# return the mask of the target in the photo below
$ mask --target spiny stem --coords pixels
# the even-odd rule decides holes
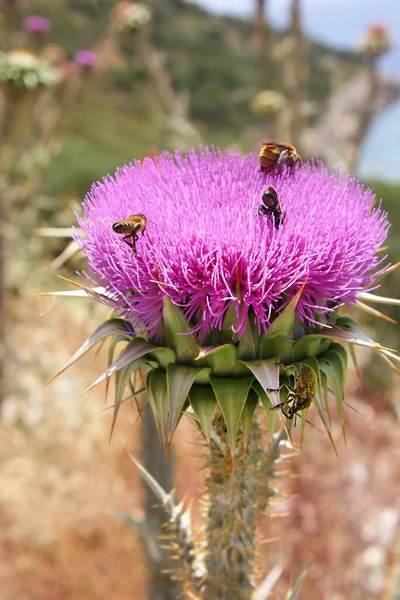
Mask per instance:
[[[242,434],[240,432],[235,455],[235,468],[232,467],[232,461],[225,423],[221,415],[217,415],[214,420],[208,459],[209,474],[206,481],[207,505],[207,522],[205,532],[205,565],[207,573],[204,582],[202,598],[206,600],[224,599],[249,600],[254,590],[253,579],[254,563],[258,525],[263,517],[268,500],[275,493],[270,484],[270,478],[274,476],[274,463],[279,459],[280,433],[279,438],[275,436],[269,449],[264,450],[261,430],[256,420],[253,420],[246,451],[243,446]]]

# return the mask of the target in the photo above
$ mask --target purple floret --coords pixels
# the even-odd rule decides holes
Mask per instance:
[[[87,49],[81,49],[76,52],[74,56],[74,63],[80,67],[84,69],[89,70],[93,69],[97,66],[98,62],[98,57],[96,53],[91,50]]]
[[[150,337],[157,337],[162,323],[162,299],[165,295],[181,308],[201,338],[213,329],[221,329],[228,306],[234,304],[237,320],[231,330],[243,335],[249,311],[260,331],[266,331],[272,319],[306,283],[296,309],[300,319],[312,323],[332,311],[334,305],[355,303],[358,291],[371,289],[382,261],[376,252],[386,239],[389,226],[386,213],[378,206],[373,208],[374,194],[366,190],[353,178],[339,171],[332,171],[320,164],[308,164],[276,174],[264,174],[259,171],[256,156],[206,149],[197,154],[192,150],[185,158],[178,152],[173,156],[166,154],[121,168],[116,174],[93,186],[84,203],[84,219],[78,218],[82,231],[75,236],[87,257],[94,279],[113,296],[112,304],[124,316],[148,331]],[[113,223],[140,212],[148,218],[147,230],[138,236],[136,256],[112,228]],[[284,217],[283,223],[276,229],[272,217],[257,214],[262,194],[271,184],[276,189]]]
[[[29,33],[34,34],[38,34],[43,35],[48,33],[51,31],[52,27],[50,20],[43,16],[39,15],[31,15],[25,19],[23,26],[24,30]]]

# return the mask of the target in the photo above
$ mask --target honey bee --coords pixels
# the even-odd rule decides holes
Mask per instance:
[[[112,225],[113,231],[119,234],[125,234],[123,240],[126,244],[132,248],[132,253],[136,255],[136,243],[138,239],[138,233],[141,232],[143,236],[147,223],[147,218],[142,214],[137,214],[129,216],[125,219],[117,222]]]
[[[289,419],[296,418],[296,413],[309,407],[315,398],[317,390],[317,377],[315,371],[308,365],[301,362],[299,371],[295,379],[295,383],[293,388],[286,383],[282,385],[287,388],[289,392],[285,401],[271,408],[271,410],[275,410],[281,408],[284,415]],[[269,391],[279,391],[277,390],[266,390]]]
[[[268,190],[263,192],[262,196],[262,200],[263,204],[259,205],[258,210],[258,215],[272,215],[274,219],[274,224],[276,229],[278,229],[283,220],[282,210],[279,202],[277,193],[274,187],[270,186]]]
[[[301,157],[298,155],[295,147],[288,144],[281,144],[273,142],[264,142],[261,150],[259,154],[259,159],[262,172],[269,172],[280,166],[287,166],[292,167],[297,163],[302,164]]]

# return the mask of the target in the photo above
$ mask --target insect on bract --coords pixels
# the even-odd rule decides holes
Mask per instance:
[[[262,200],[263,204],[259,205],[258,210],[258,215],[271,215],[273,216],[275,228],[278,229],[283,220],[282,210],[279,202],[277,193],[274,187],[270,186],[268,190],[263,192],[262,196]]]
[[[295,382],[293,388],[286,383],[282,385],[288,389],[288,395],[284,402],[270,408],[274,410],[281,408],[283,413],[288,419],[292,419],[299,412],[309,407],[316,397],[317,387],[317,377],[315,372],[310,366],[305,363],[301,363],[298,371],[295,375]],[[268,390],[271,391],[279,391],[277,390]]]
[[[123,241],[132,248],[132,253],[136,255],[136,243],[138,239],[138,233],[141,232],[143,236],[147,223],[147,219],[143,214],[138,214],[129,216],[125,219],[117,222],[112,225],[113,231],[119,234],[124,234]]]
[[[263,143],[259,156],[261,171],[265,172],[269,172],[280,166],[284,166],[293,167],[296,163],[302,164],[301,158],[298,154],[295,147],[289,144],[280,144],[272,141]]]

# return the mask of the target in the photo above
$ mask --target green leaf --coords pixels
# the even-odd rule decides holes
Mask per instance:
[[[326,375],[324,372],[320,372],[321,382],[321,391],[323,403],[327,416],[328,415],[330,425],[331,427],[331,420],[329,408],[329,401],[328,384],[328,380]]]
[[[244,366],[237,361],[237,349],[232,343],[214,347],[201,348],[197,359],[199,366],[210,366],[214,374],[221,377],[241,377],[247,375],[248,371]]]
[[[199,352],[199,348],[196,342],[194,335],[189,333],[191,328],[179,307],[171,303],[170,299],[166,295],[163,298],[163,309],[164,333],[167,344],[174,350],[180,363],[193,363]]]
[[[217,404],[217,402],[212,386],[201,386],[193,384],[189,393],[189,400],[192,407],[200,422],[202,430],[207,441],[209,444],[213,418]]]
[[[108,349],[108,356],[107,365],[109,366],[113,363],[115,351],[118,344],[125,342],[130,340],[124,335],[119,334],[121,335],[117,335],[113,336],[110,342]],[[109,383],[109,379],[107,379],[106,383],[105,396],[107,399],[108,393]]]
[[[324,398],[327,398],[327,393],[325,397],[321,394],[324,390],[324,380],[326,385],[326,379],[324,373],[320,369],[318,361],[315,357],[310,357],[301,362],[307,363],[315,372],[317,377],[317,393],[316,397],[313,402],[315,406],[319,416],[330,438],[331,438],[331,433],[330,424],[326,414],[325,407],[328,412],[328,405],[324,406]]]
[[[137,361],[137,367],[147,361],[145,360],[138,360],[158,348],[153,344],[151,344],[139,338],[135,338],[129,342],[113,364],[110,365],[97,380],[82,393],[81,396],[88,392],[89,390],[132,362]]]
[[[260,355],[261,359],[269,359],[275,357],[279,357],[279,360],[283,363],[287,363],[292,362],[293,343],[283,334],[278,334],[272,337],[268,334],[263,334],[260,339]]]
[[[306,335],[296,340],[293,349],[293,363],[304,362],[304,358],[305,359],[311,356],[316,356],[320,346],[322,339],[317,339]]]
[[[212,370],[210,367],[206,367],[201,369],[196,369],[197,373],[195,380],[195,383],[199,385],[209,385],[210,383],[209,377],[212,372]]]
[[[330,339],[326,339],[322,338],[320,341],[320,345],[318,351],[318,355],[320,355],[327,351],[329,348],[332,342],[332,340]]]
[[[275,337],[276,335],[281,334],[286,337],[292,338],[293,337],[295,321],[295,310],[297,305],[305,286],[305,282],[296,294],[284,309],[271,324],[271,329],[266,335],[270,337]]]
[[[167,369],[167,373],[168,405],[164,407],[166,428],[165,431],[161,430],[165,448],[167,455],[168,453],[172,438],[182,414],[182,409],[188,396],[191,387],[197,375],[198,371],[197,368],[170,364]]]
[[[238,427],[246,400],[253,381],[253,377],[246,377],[238,379],[228,378],[221,378],[210,375],[210,380],[218,403],[221,409],[225,421],[230,442],[232,455],[234,454],[234,449],[236,445]]]
[[[324,329],[317,333],[308,335],[312,337],[329,338],[336,341],[349,343],[367,347],[372,349],[387,350],[391,350],[382,346],[378,343],[372,340],[363,330],[358,324],[348,317],[338,317],[335,324],[329,329]]]
[[[95,330],[95,331],[81,346],[50,381],[49,383],[66,370],[92,348],[103,339],[111,335],[115,335],[119,333],[127,333],[122,337],[128,340],[132,338],[132,331],[127,323],[124,319],[114,318],[106,321]]]
[[[111,341],[110,342],[108,349],[108,365],[111,365],[114,359],[114,355],[116,347],[120,343],[129,341],[129,337],[128,339],[127,336],[121,334],[119,335],[114,335]]]
[[[355,370],[360,386],[362,385],[361,377],[361,373],[360,371],[355,348],[354,345],[350,344],[349,343],[348,348],[353,364]]]
[[[222,344],[227,344],[231,343],[234,339],[235,335],[231,328],[232,326],[237,320],[235,304],[231,301],[225,313],[223,320],[222,331],[221,330],[222,336]]]
[[[381,348],[383,347],[378,343],[373,341],[359,325],[352,319],[349,317],[343,316],[337,318],[334,325],[349,334],[353,336],[357,340],[353,343],[361,343],[358,341],[365,341],[367,345],[371,344]]]
[[[273,406],[275,406],[280,403],[279,380],[280,363],[278,356],[267,360],[247,361],[242,361],[253,374],[261,385],[263,390],[267,395],[271,401]],[[261,397],[260,398],[266,410],[267,410]]]
[[[259,358],[260,348],[260,337],[258,332],[257,327],[254,323],[254,315],[250,316],[250,314],[247,318],[247,322],[246,329],[244,334],[240,340],[238,347],[237,355],[239,360],[255,360]]]
[[[344,421],[343,405],[344,397],[344,370],[342,361],[338,353],[329,349],[327,352],[318,358],[318,363],[321,370],[325,373],[332,388],[336,401],[338,411],[342,425]]]
[[[164,408],[169,404],[168,395],[166,373],[163,369],[159,368],[158,369],[154,369],[149,372],[146,381],[146,389],[148,394],[148,398],[153,414],[160,439],[163,434],[160,432],[165,432],[166,428],[166,420]]]
[[[115,397],[113,413],[113,418],[110,433],[110,440],[111,440],[118,414],[123,398],[123,394],[133,372],[138,366],[137,361],[133,361],[121,370],[117,371],[115,381]],[[138,359],[141,360],[145,363],[145,359]]]
[[[344,376],[346,375],[347,369],[348,358],[346,349],[341,345],[337,343],[332,343],[329,347],[329,351],[335,352],[339,357],[342,363],[342,367]]]
[[[256,380],[253,380],[252,388],[256,393],[263,406],[267,416],[268,422],[268,428],[270,439],[272,439],[272,436],[275,431],[278,418],[278,414],[276,410],[272,410],[272,405],[271,401],[264,390],[260,383]]]
[[[247,447],[251,424],[253,419],[254,413],[260,399],[254,389],[250,389],[248,395],[241,417],[241,421],[243,432],[244,446]]]
[[[172,349],[165,347],[160,347],[155,350],[149,353],[149,357],[154,359],[163,369],[167,369],[168,365],[176,362],[176,357],[175,353]]]

